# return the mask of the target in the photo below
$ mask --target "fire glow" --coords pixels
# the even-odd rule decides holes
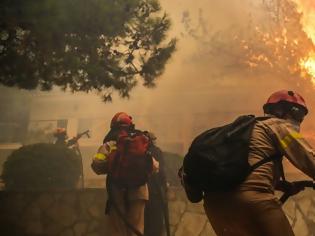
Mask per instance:
[[[305,32],[315,45],[315,23],[314,25],[315,19],[315,1],[313,0],[295,0],[298,6],[298,10],[302,13],[302,22],[303,28]],[[302,70],[304,70],[311,76],[311,80],[314,86],[315,86],[315,53],[313,50],[306,59],[301,60],[300,64],[302,68]]]

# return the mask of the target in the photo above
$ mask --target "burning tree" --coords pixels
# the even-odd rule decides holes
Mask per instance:
[[[260,7],[264,13],[264,22],[254,21],[249,21],[246,28],[232,27],[226,30],[218,32],[210,32],[205,29],[205,21],[200,11],[199,23],[197,27],[192,27],[190,18],[188,13],[183,13],[183,20],[186,31],[186,33],[200,42],[202,54],[213,62],[223,65],[225,73],[245,72],[254,76],[259,75],[267,76],[272,74],[272,78],[277,78],[285,80],[292,84],[298,86],[303,83],[309,88],[315,85],[315,55],[312,57],[315,48],[313,42],[306,33],[302,24],[302,19],[303,15],[299,12],[297,4],[290,0],[262,0]]]
[[[89,92],[95,90],[102,94],[105,101],[111,100],[111,96],[114,91],[118,91],[119,95],[123,97],[128,97],[130,92],[136,85],[141,77],[144,85],[150,87],[154,86],[156,78],[162,74],[166,63],[175,49],[175,39],[166,42],[166,34],[170,26],[170,21],[166,14],[161,14],[161,9],[157,0],[119,0],[115,1],[107,0],[75,0],[66,0],[62,1],[46,0],[41,1],[31,0],[27,1],[19,0],[2,0],[0,6],[0,83],[6,86],[15,86],[25,89],[34,89],[39,87],[43,90],[49,90],[55,85],[65,89],[69,89],[74,92],[79,91]]]

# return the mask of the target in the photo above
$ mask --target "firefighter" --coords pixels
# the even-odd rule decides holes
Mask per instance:
[[[225,193],[205,193],[204,200],[204,207],[209,220],[218,236],[267,236],[276,236],[280,235],[287,236],[294,236],[293,231],[279,201],[274,194],[274,187],[281,174],[282,165],[281,161],[268,162],[254,170],[247,178],[236,191]],[[276,155],[283,156],[287,158],[292,164],[311,178],[315,180],[315,151],[306,141],[299,132],[301,123],[309,111],[304,100],[299,94],[292,91],[283,90],[274,93],[270,96],[263,108],[265,114],[272,117],[263,121],[259,121],[255,124],[250,141],[249,152],[249,163],[252,165],[265,158]]]
[[[122,236],[143,235],[144,231],[144,214],[145,204],[149,197],[148,187],[146,183],[136,187],[123,187],[115,183],[108,177],[106,182],[109,198],[107,202],[107,207],[106,212],[109,216],[110,236]],[[98,150],[92,162],[92,169],[98,174],[109,174],[110,156],[118,147],[117,139],[121,133],[128,132],[134,132],[135,130],[132,118],[127,114],[123,112],[118,112],[112,119],[110,127],[110,130],[104,139],[104,143]],[[150,165],[152,165],[152,170],[156,172],[158,171],[158,162],[152,157],[150,157],[152,161]]]
[[[55,144],[58,145],[62,145],[66,146],[67,142],[65,141],[68,139],[67,132],[65,128],[57,128],[54,133],[55,134],[53,134],[56,139]]]

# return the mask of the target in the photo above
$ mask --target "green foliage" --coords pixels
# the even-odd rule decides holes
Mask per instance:
[[[74,188],[79,180],[80,174],[80,158],[73,150],[69,149],[64,146],[52,144],[40,143],[36,144],[24,146],[12,153],[4,164],[2,177],[5,184],[5,189],[10,190],[37,190],[60,189]]]
[[[141,77],[145,86],[153,86],[155,80],[163,71],[166,63],[171,56],[175,49],[176,40],[172,39],[168,42],[164,42],[170,26],[170,20],[165,14],[160,16],[161,9],[157,0],[67,0],[60,1],[52,0],[44,0],[40,1],[34,0],[2,0],[0,6],[0,83],[9,86],[15,86],[26,89],[34,89],[39,87],[43,90],[49,90],[55,85],[74,91],[98,91],[106,101],[111,100],[112,91],[117,91],[121,97],[128,97],[131,90]]]
[[[175,153],[167,152],[163,152],[164,159],[165,163],[165,170],[167,181],[168,182],[173,186],[177,186],[180,185],[180,181],[177,174],[180,167],[182,166],[183,158],[182,156]]]

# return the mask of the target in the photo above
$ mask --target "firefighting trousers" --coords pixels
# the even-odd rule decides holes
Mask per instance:
[[[250,201],[238,197],[234,197],[227,194],[223,195],[206,196],[204,200],[204,208],[210,222],[214,230],[218,236],[295,236],[287,218],[281,207],[281,204],[276,200]]]
[[[133,200],[128,203],[128,208],[124,202],[120,201],[117,202],[117,206],[124,215],[127,221],[136,229],[143,234],[144,230],[144,216],[145,202],[147,201],[143,200],[139,199],[140,200]],[[118,213],[117,212],[114,207],[111,207],[108,217],[109,217],[110,236],[133,236],[135,235],[132,231],[125,223]]]

